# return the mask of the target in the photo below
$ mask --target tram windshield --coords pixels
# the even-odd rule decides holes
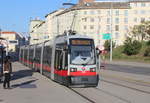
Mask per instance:
[[[70,61],[71,59],[71,64],[77,64],[81,65],[82,63],[82,65],[95,64],[95,54],[93,42],[92,40],[81,40],[73,41],[72,39],[70,50],[71,48]]]

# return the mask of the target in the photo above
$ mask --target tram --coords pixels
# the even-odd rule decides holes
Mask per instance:
[[[0,44],[0,82],[2,80],[3,72],[3,63],[5,55],[5,53],[4,46],[1,46]]]
[[[20,48],[20,62],[29,67],[34,69],[34,70],[38,71],[44,75],[57,82],[64,85],[71,87],[77,86],[80,87],[95,87],[98,85],[99,79],[98,71],[99,67],[98,60],[99,59],[97,55],[93,39],[82,35],[72,34],[63,34],[65,35],[60,35],[55,37],[54,41],[49,40],[39,44],[24,46]]]

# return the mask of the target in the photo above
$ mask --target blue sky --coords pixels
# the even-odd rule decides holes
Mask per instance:
[[[0,0],[0,28],[5,31],[6,30],[14,31],[19,32],[28,32],[29,23],[30,17],[35,18],[35,17],[39,17],[40,19],[44,20],[45,15],[53,11],[63,7],[62,4],[62,3],[66,2],[70,2],[75,3],[79,0]],[[118,1],[123,1],[121,0],[120,0]]]

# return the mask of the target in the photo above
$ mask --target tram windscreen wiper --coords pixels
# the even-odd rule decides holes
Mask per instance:
[[[93,56],[92,58],[91,56],[87,62],[82,64],[83,65],[87,65],[93,60]],[[87,57],[87,59],[88,59],[88,58]]]

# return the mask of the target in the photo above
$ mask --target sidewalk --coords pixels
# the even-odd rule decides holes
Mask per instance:
[[[16,62],[12,64],[13,68],[13,74],[12,79],[10,84],[11,84],[12,89],[3,89],[3,86],[1,82],[0,85],[0,103],[71,103],[88,103],[88,101],[87,101],[75,93],[71,91],[66,87],[59,84],[36,72],[33,72],[30,68],[26,67],[21,64],[17,62]]]

